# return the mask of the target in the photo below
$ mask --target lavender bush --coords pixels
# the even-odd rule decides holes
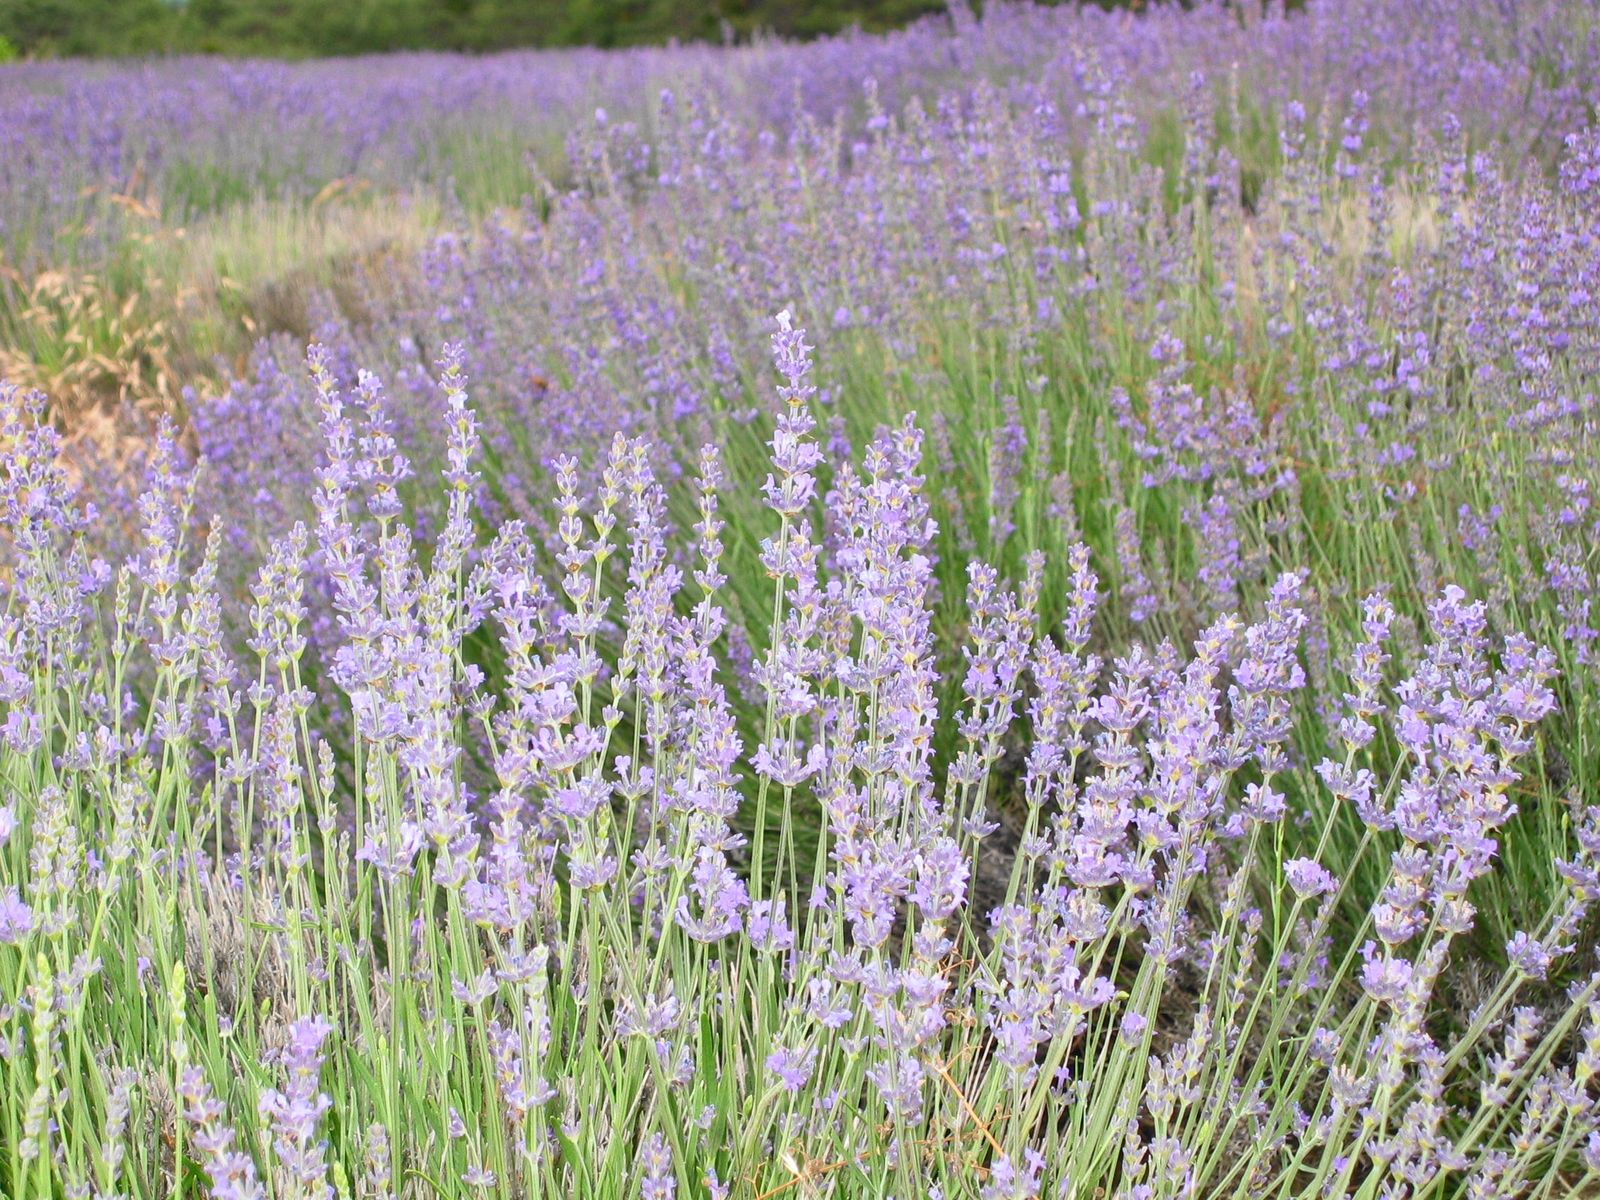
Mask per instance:
[[[1594,396],[1600,362],[1596,22],[1582,4],[1313,5],[1291,16],[1212,6],[1140,16],[1016,8],[812,46],[505,57],[469,77],[449,58],[282,67],[26,68],[0,78],[50,123],[133,77],[168,98],[97,144],[135,157],[156,189],[238,166],[215,137],[300,86],[320,89],[323,126],[259,138],[263,186],[292,199],[349,170],[398,189],[443,186],[445,160],[534,107],[564,152],[521,209],[444,209],[422,252],[303,298],[313,339],[279,332],[112,459],[60,437],[50,396],[5,388],[0,438],[0,1062],[0,1194],[33,1197],[1071,1197],[1574,1197],[1600,1193],[1600,870]],[[102,253],[71,229],[85,178],[127,187],[73,139],[24,134],[21,145],[62,165],[0,180],[4,209],[48,232],[29,246]],[[194,134],[157,161],[137,146],[170,123],[175,85]],[[374,78],[394,85],[385,131],[367,129]],[[209,125],[211,88],[247,96]]]
[[[592,165],[574,136],[592,114],[611,130],[618,173],[645,179],[672,173],[672,163],[651,160],[661,92],[734,115],[736,131],[717,121],[689,141],[719,159],[756,131],[781,139],[836,120],[848,140],[873,127],[869,87],[890,113],[915,99],[945,105],[981,79],[1018,110],[1072,115],[1104,103],[1106,77],[1123,83],[1123,139],[1177,178],[1180,132],[1211,115],[1239,164],[1247,198],[1275,168],[1277,130],[1291,101],[1318,118],[1324,105],[1365,89],[1376,162],[1401,163],[1415,151],[1419,124],[1452,112],[1473,148],[1495,146],[1514,169],[1552,163],[1567,132],[1590,119],[1599,49],[1592,14],[1567,0],[1494,4],[1473,0],[1411,5],[1331,0],[1294,15],[1217,3],[1157,9],[1136,21],[1092,7],[986,4],[981,22],[962,7],[888,38],[844,37],[809,45],[496,55],[484,58],[419,55],[300,65],[183,60],[138,65],[22,64],[0,73],[0,353],[0,373],[34,383],[78,408],[151,392],[169,406],[192,375],[209,373],[215,355],[237,361],[263,331],[310,332],[294,295],[309,280],[336,284],[422,237],[517,203],[546,177],[566,182]],[[1239,108],[1206,113],[1232,84]],[[351,234],[327,244],[329,219]]]
[[[131,199],[183,222],[256,193],[312,196],[331,182],[356,178],[403,189],[449,185],[478,202],[515,202],[530,181],[521,156],[531,150],[551,172],[577,120],[603,108],[614,120],[647,122],[663,86],[735,107],[752,125],[786,133],[802,118],[861,117],[860,88],[872,80],[891,106],[981,77],[1020,93],[1042,85],[1058,103],[1071,104],[1082,82],[1070,70],[1075,51],[1092,46],[1119,72],[1140,78],[1139,104],[1149,116],[1183,97],[1190,71],[1237,69],[1249,80],[1252,104],[1268,114],[1293,98],[1314,104],[1361,78],[1373,93],[1384,134],[1404,148],[1417,120],[1447,110],[1460,114],[1474,136],[1505,144],[1519,156],[1550,154],[1563,131],[1585,116],[1597,53],[1593,16],[1562,0],[1533,0],[1513,6],[1458,0],[1415,6],[1340,0],[1291,19],[1208,2],[1191,12],[1159,8],[1135,23],[1122,13],[1016,4],[988,5],[980,22],[963,6],[888,37],[843,36],[805,45],[523,52],[479,57],[421,54],[299,64],[184,59],[146,64],[37,63],[9,66],[0,80],[0,247],[20,267],[60,242],[101,244],[128,216]]]
[[[344,396],[315,350],[310,371],[323,413],[315,523],[277,537],[253,589],[249,663],[226,650],[216,531],[185,571],[192,485],[163,445],[141,504],[142,547],[115,569],[94,558],[48,429],[14,420],[4,498],[19,552],[6,633],[6,904],[9,1179],[30,1194],[163,1194],[203,1177],[212,1195],[612,1193],[1072,1194],[1104,1188],[1120,1194],[1546,1194],[1600,1177],[1593,1083],[1600,1044],[1600,973],[1587,970],[1555,1006],[1518,1004],[1572,950],[1600,869],[1600,808],[1585,816],[1563,889],[1457,1028],[1437,1024],[1435,992],[1473,922],[1472,885],[1490,871],[1536,726],[1554,709],[1555,656],[1518,635],[1491,646],[1485,607],[1452,586],[1435,598],[1412,671],[1389,685],[1393,606],[1370,596],[1337,723],[1315,764],[1292,745],[1306,623],[1300,574],[1279,577],[1258,620],[1218,617],[1183,656],[1170,641],[1106,662],[1089,648],[1100,590],[1085,547],[1072,548],[1066,620],[1041,629],[1039,559],[1015,590],[971,562],[957,751],[939,761],[929,519],[915,425],[887,431],[833,482],[839,541],[824,563],[812,515],[819,484],[808,348],[785,312],[774,345],[783,398],[764,495],[776,527],[760,552],[773,586],[768,649],[750,671],[766,702],[759,744],[738,736],[718,645],[724,626],[719,454],[705,450],[695,484],[700,514],[677,567],[644,447],[618,436],[590,505],[558,465],[560,573],[547,579],[519,522],[482,545],[470,515],[478,434],[455,350],[446,351],[439,403],[449,428],[443,527],[425,548],[399,518],[394,445],[369,398]],[[1006,737],[1021,708],[1032,733],[1018,782],[1028,824],[1001,900],[984,918],[967,907]],[[307,725],[318,699],[304,676],[307,562],[315,554],[339,633],[321,697],[347,714],[336,733]],[[819,803],[826,823],[805,855],[784,822],[775,855],[751,854],[731,823],[743,786],[760,808]],[[1364,830],[1354,852],[1335,855],[1326,819],[1314,855],[1283,860],[1284,828],[1315,791],[1350,809]],[[1357,871],[1371,860],[1382,883],[1352,938],[1334,933]],[[600,654],[608,565],[627,580],[621,654]],[[504,652],[498,687],[462,653],[481,631]],[[1380,738],[1399,751],[1377,774]]]

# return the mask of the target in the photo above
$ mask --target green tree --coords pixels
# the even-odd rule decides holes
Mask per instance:
[[[25,54],[93,55],[145,54],[166,48],[178,16],[163,0],[7,0],[0,4],[0,35]]]
[[[858,25],[869,30],[889,29],[945,7],[945,0],[0,0],[0,35],[25,55],[132,55],[165,52],[196,52],[295,57],[427,48],[484,51],[522,46],[623,46],[679,40],[717,40],[728,27],[741,37],[768,31],[791,37],[811,37]]]

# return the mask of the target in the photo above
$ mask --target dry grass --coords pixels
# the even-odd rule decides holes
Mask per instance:
[[[335,181],[309,203],[262,200],[187,226],[167,226],[150,206],[130,201],[130,231],[118,246],[117,261],[99,272],[53,268],[29,278],[0,265],[0,379],[47,396],[56,425],[69,443],[90,442],[101,462],[122,459],[130,429],[151,429],[158,413],[181,414],[184,389],[203,396],[229,373],[244,374],[251,346],[275,333],[310,339],[315,298],[326,295],[350,321],[364,322],[370,289],[406,277],[443,216],[436,202],[378,194],[360,181]]]
[[[70,440],[88,438],[113,452],[129,409],[149,415],[180,411],[185,386],[203,395],[226,372],[243,373],[249,351],[259,338],[285,332],[303,340],[311,334],[313,299],[323,294],[354,321],[365,319],[366,284],[407,273],[443,215],[437,202],[375,192],[362,181],[341,180],[327,186],[310,203],[260,200],[187,226],[166,224],[156,208],[130,199],[126,232],[111,263],[97,273],[55,268],[28,278],[11,269],[0,275],[0,379],[46,395],[57,423]]]
[[[240,360],[256,338],[284,331],[303,338],[310,333],[308,302],[316,292],[329,292],[345,311],[359,310],[362,298],[352,281],[407,270],[440,222],[440,206],[433,200],[375,193],[362,181],[338,180],[324,188],[310,204],[266,200],[234,209],[191,227],[172,229],[151,240],[142,257],[145,273],[171,289],[173,308],[186,328],[183,355],[203,370],[218,353]]]
[[[45,391],[58,411],[73,414],[126,403],[168,405],[178,388],[172,366],[173,329],[170,317],[147,292],[124,293],[98,275],[50,270],[28,281],[13,273],[5,280],[10,292],[8,344],[0,345],[0,376],[23,387]]]

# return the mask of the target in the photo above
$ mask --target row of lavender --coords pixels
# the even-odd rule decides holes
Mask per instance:
[[[1595,46],[1581,5],[1373,10],[1371,43],[1347,34],[1348,4],[1255,25],[1216,8],[1132,22],[1016,11],[935,39],[964,67],[1049,60],[1044,83],[1020,73],[923,104],[868,86],[848,122],[800,107],[771,122],[693,88],[652,98],[649,118],[598,120],[568,140],[573,188],[437,242],[411,275],[374,279],[358,325],[328,304],[317,347],[264,344],[251,379],[190,404],[191,427],[157,445],[140,482],[59,454],[16,395],[2,442],[9,576],[1,643],[0,1184],[23,1196],[1117,1196],[1570,1196],[1600,1185],[1600,987],[1591,904],[1600,886],[1592,511],[1600,149],[1576,64]],[[1453,58],[1420,56],[1425,31],[1463,30]],[[1539,140],[1564,147],[1550,173],[1521,158]],[[1265,120],[1274,152],[1246,162],[1251,122]],[[894,40],[855,42],[857,64],[898,53]],[[895,87],[938,92],[927,60]]]
[[[513,202],[516,194],[479,196],[477,174],[510,155],[509,188],[526,184],[515,160],[531,152],[546,172],[561,170],[562,142],[578,120],[599,108],[622,120],[646,121],[662,87],[719,101],[748,126],[786,134],[800,117],[860,116],[857,98],[870,79],[892,106],[979,77],[1022,91],[1039,87],[1065,112],[1085,98],[1070,64],[1088,46],[1121,73],[1139,79],[1139,109],[1145,118],[1177,102],[1192,70],[1238,70],[1260,110],[1271,114],[1291,97],[1313,105],[1360,85],[1371,93],[1385,143],[1403,153],[1417,118],[1454,111],[1474,138],[1503,144],[1515,156],[1546,157],[1593,103],[1592,83],[1600,49],[1593,21],[1563,0],[1492,5],[1473,0],[1397,5],[1370,0],[1339,0],[1286,20],[1280,9],[1206,2],[1188,11],[1163,7],[1136,20],[1094,7],[990,4],[979,22],[963,7],[887,38],[849,36],[806,45],[523,53],[477,58],[425,54],[297,65],[186,59],[132,66],[53,63],[14,65],[0,73],[0,263],[23,271],[62,266],[68,257],[90,269],[116,245],[129,211],[155,210],[178,225],[256,194],[310,197],[334,181],[363,180],[399,190],[459,188],[477,198]]]
[[[915,411],[931,442],[941,634],[959,634],[966,563],[981,557],[1019,577],[1032,550],[1051,554],[1046,616],[1060,615],[1067,547],[1082,537],[1113,579],[1117,635],[1186,641],[1215,616],[1260,601],[1277,570],[1307,568],[1317,588],[1313,670],[1356,628],[1356,599],[1377,587],[1397,592],[1407,622],[1423,618],[1421,598],[1456,580],[1484,596],[1500,633],[1524,629],[1561,648],[1563,671],[1587,688],[1593,682],[1592,437],[1600,252],[1591,210],[1600,191],[1600,152],[1593,129],[1577,128],[1549,176],[1477,151],[1452,113],[1415,128],[1416,160],[1390,172],[1372,147],[1373,100],[1363,88],[1325,105],[1319,123],[1291,101],[1276,132],[1278,171],[1252,181],[1223,131],[1247,124],[1239,78],[1192,73],[1172,119],[1177,148],[1170,164],[1145,161],[1151,126],[1136,114],[1137,81],[1082,47],[1070,57],[1082,107],[1062,112],[1041,87],[1008,95],[986,85],[891,113],[868,87],[860,134],[805,120],[784,140],[709,105],[662,95],[651,140],[635,125],[599,122],[572,139],[578,182],[526,211],[437,239],[410,277],[374,279],[357,325],[327,303],[316,336],[341,387],[356,388],[362,368],[382,375],[400,449],[423,472],[443,464],[431,366],[444,342],[460,343],[474,374],[489,456],[474,498],[489,527],[516,518],[553,552],[558,532],[545,496],[556,457],[573,454],[588,488],[615,432],[646,441],[683,526],[694,512],[685,480],[704,444],[717,444],[738,480],[765,474],[771,429],[761,315],[791,304],[812,315],[823,366],[818,408],[829,463],[840,466],[885,423]],[[298,450],[319,409],[295,339],[261,345],[250,376],[193,410],[193,442],[208,464],[199,509],[216,514],[234,562],[252,564],[274,532],[307,515],[318,466]],[[747,664],[763,641],[769,604],[755,551],[763,515],[753,494],[735,505],[734,654]],[[407,495],[425,531],[444,514],[423,490]],[[314,644],[332,616],[313,613]]]

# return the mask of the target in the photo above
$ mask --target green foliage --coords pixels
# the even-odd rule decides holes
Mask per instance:
[[[892,28],[946,7],[940,0],[570,0],[238,0],[9,0],[0,6],[0,42],[28,56],[94,55],[113,56],[190,52],[298,57],[425,49],[484,51],[524,46],[619,46],[773,33],[796,37],[818,36],[857,26],[873,31]]]
[[[182,21],[181,13],[161,0],[10,0],[0,7],[0,36],[24,55],[37,56],[95,54],[146,54],[174,46]]]

